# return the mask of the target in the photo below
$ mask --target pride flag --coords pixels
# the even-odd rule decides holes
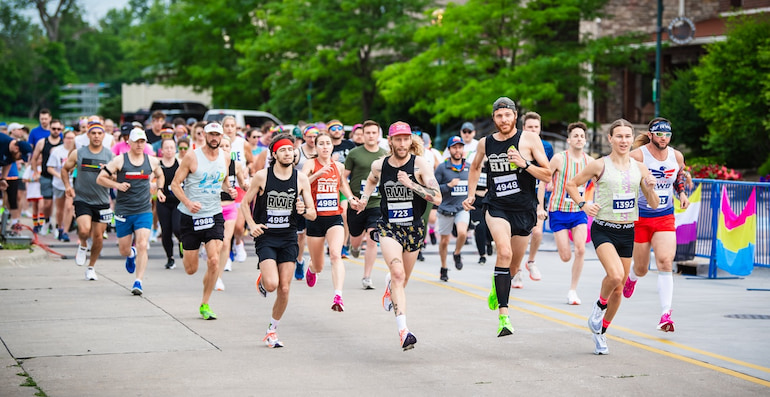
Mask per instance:
[[[752,272],[754,264],[754,254],[755,250],[757,225],[756,218],[756,188],[752,189],[746,206],[739,215],[735,215],[729,204],[726,187],[722,186],[722,192],[721,205],[717,235],[716,263],[719,268],[737,276],[747,276]]]
[[[701,207],[701,199],[702,183],[689,195],[690,206],[686,209],[681,209],[681,204],[677,195],[674,195],[674,207],[677,249],[674,261],[688,261],[693,259],[695,255],[697,236],[697,222]]]

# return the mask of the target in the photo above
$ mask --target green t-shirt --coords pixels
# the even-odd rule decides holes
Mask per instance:
[[[387,151],[378,147],[377,152],[370,152],[362,145],[350,151],[345,161],[345,169],[351,171],[349,183],[352,191],[356,197],[360,197],[371,169],[371,165],[374,161],[387,155]],[[369,199],[366,208],[370,208],[379,207],[381,198],[377,187]]]

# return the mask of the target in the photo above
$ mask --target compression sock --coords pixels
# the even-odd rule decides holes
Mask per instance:
[[[672,272],[659,272],[657,284],[660,302],[662,308],[662,312],[665,313],[671,310],[673,294],[673,277]]]
[[[508,307],[509,297],[511,286],[511,274],[509,268],[495,267],[494,272],[494,280],[498,302],[498,307]]]

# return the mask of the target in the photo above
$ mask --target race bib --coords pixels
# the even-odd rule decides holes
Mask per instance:
[[[659,206],[661,207],[666,206],[669,200],[669,190],[655,190],[655,193],[658,195],[659,199]],[[652,208],[648,202],[647,206],[648,208]]]
[[[636,198],[633,193],[624,193],[620,194],[613,194],[613,213],[619,214],[632,212],[635,208]]]
[[[451,192],[451,196],[467,196],[468,190],[468,182],[467,180],[465,181],[459,181],[457,185],[453,187]]]
[[[574,202],[573,201],[572,199],[566,191],[565,192],[565,202],[570,203]],[[585,189],[585,187],[584,186],[580,186],[578,189],[581,194],[581,196],[584,195]]]
[[[394,223],[411,223],[414,219],[414,214],[413,209],[412,202],[403,202],[399,203],[388,203],[388,218],[389,222]]]
[[[479,186],[483,186],[485,189],[487,186],[487,173],[483,172],[481,172],[477,184]]]
[[[113,210],[108,208],[106,209],[99,210],[99,222],[102,223],[111,223],[111,222],[113,218]],[[124,219],[121,221],[125,221]]]
[[[204,230],[212,228],[215,224],[214,216],[209,216],[207,217],[193,217],[193,230],[196,231]]]
[[[362,180],[361,182],[360,195],[363,195],[366,184],[366,180]],[[380,196],[379,195],[379,189],[377,185],[375,185],[375,188],[370,197]]]
[[[266,225],[268,229],[289,228],[290,224],[289,220],[291,215],[291,210],[267,210],[267,220]]]
[[[318,212],[325,212],[336,211],[339,207],[339,193],[318,193],[317,196],[316,208]]]
[[[520,192],[518,184],[517,174],[511,174],[507,175],[499,176],[493,179],[495,191],[497,197],[502,197],[514,194]]]

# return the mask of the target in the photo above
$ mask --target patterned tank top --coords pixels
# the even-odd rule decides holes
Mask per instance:
[[[581,158],[570,157],[569,151],[565,151],[561,153],[564,157],[564,162],[563,171],[553,174],[553,190],[548,203],[548,211],[552,212],[556,211],[567,212],[580,212],[581,210],[573,199],[568,194],[565,189],[566,182],[572,179],[587,166],[588,157],[585,153],[581,153]],[[582,195],[585,191],[585,185],[577,187]]]
[[[626,170],[618,170],[608,155],[599,160],[604,162],[604,170],[597,181],[594,202],[601,207],[595,219],[618,223],[627,223],[636,221],[638,217],[638,206],[637,199],[639,194],[641,178],[638,162],[633,159],[629,158],[629,165]]]

